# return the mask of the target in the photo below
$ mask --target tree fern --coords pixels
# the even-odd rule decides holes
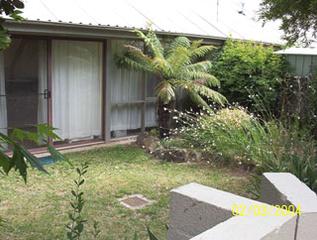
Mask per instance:
[[[208,72],[211,67],[211,62],[206,60],[201,61],[215,48],[212,46],[202,45],[202,40],[195,41],[191,42],[187,37],[178,37],[173,40],[165,50],[162,44],[154,32],[150,30],[146,33],[136,30],[138,37],[144,42],[145,50],[129,45],[125,45],[125,52],[121,57],[118,62],[120,66],[142,71],[148,72],[155,75],[160,80],[155,89],[156,96],[158,97],[158,119],[160,130],[160,135],[162,138],[168,136],[170,127],[169,122],[170,116],[169,111],[163,110],[166,108],[173,108],[178,93],[183,92],[187,93],[193,101],[199,106],[205,108],[209,108],[208,101],[213,101],[223,105],[226,101],[225,97],[216,91],[210,88],[219,86],[219,81]]]
[[[143,41],[146,48],[146,55],[142,49],[129,45],[125,45],[125,52],[120,58],[118,62],[120,66],[151,73],[157,76],[161,80],[156,87],[156,94],[159,100],[166,104],[176,99],[176,89],[182,89],[191,95],[192,100],[201,106],[208,107],[207,99],[214,101],[220,104],[224,104],[227,99],[210,87],[219,86],[219,81],[212,75],[208,72],[212,65],[210,61],[205,60],[199,61],[207,56],[214,48],[214,46],[202,45],[202,40],[199,40],[191,42],[188,38],[182,36],[174,39],[165,50],[161,42],[154,32],[150,30],[146,33],[135,29],[135,31],[139,38]]]

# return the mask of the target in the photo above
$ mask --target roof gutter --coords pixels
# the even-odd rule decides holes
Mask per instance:
[[[77,37],[84,38],[82,37],[97,39],[107,39],[111,38],[120,39],[136,39],[138,38],[134,32],[133,33],[133,28],[105,25],[90,25],[69,23],[59,22],[60,23],[52,22],[34,21],[26,20],[19,22],[14,21],[10,20],[6,20],[4,26],[8,29],[11,34],[22,35],[52,36],[59,37]],[[222,45],[227,38],[220,37],[182,33],[175,32],[155,31],[159,36],[164,38],[170,37],[174,37],[182,35],[187,37],[191,39],[203,39],[207,43],[217,45]],[[144,31],[147,29],[139,29]]]

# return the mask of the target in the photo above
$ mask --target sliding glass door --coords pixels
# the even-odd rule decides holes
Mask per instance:
[[[49,93],[47,89],[47,46],[46,41],[30,39],[13,39],[11,46],[0,55],[0,129],[2,133],[9,134],[15,128],[31,131],[35,131],[37,124],[43,123],[47,123],[47,100],[49,96]],[[35,147],[34,144],[28,143],[24,143],[30,147]]]
[[[4,63],[4,56],[2,52],[0,52],[0,133],[5,134],[7,134],[7,109],[6,100],[5,81],[5,75],[4,68],[5,70]]]
[[[102,43],[97,42],[83,41],[53,40],[52,45],[52,106],[53,126],[58,129],[57,133],[63,140],[70,141],[101,138],[102,134],[102,123],[101,119],[102,109]]]

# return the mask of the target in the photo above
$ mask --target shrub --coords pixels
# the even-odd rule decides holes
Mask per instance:
[[[201,114],[197,117],[195,113],[179,113],[177,121],[182,122],[182,127],[173,133],[180,138],[189,143],[191,147],[207,152],[211,154],[215,153],[222,157],[226,162],[231,162],[256,167],[257,173],[268,172],[291,172],[317,192],[317,170],[316,141],[311,137],[307,131],[302,130],[295,124],[287,128],[280,122],[276,120],[272,120],[268,122],[263,121],[249,114],[243,108],[234,108]]]
[[[232,160],[243,161],[248,158],[245,154],[245,148],[249,142],[249,138],[245,135],[244,130],[247,126],[252,124],[252,116],[248,115],[243,109],[224,109],[217,112],[209,112],[204,114],[202,113],[197,117],[193,114],[185,113],[179,113],[179,120],[183,126],[175,132],[178,136],[186,142],[193,148],[199,149],[202,151],[210,153],[215,153],[221,156],[226,160]]]
[[[303,77],[293,76],[289,75],[283,81],[280,95],[279,100],[279,108],[281,109],[280,116],[286,121],[290,122],[295,120],[299,121],[302,126],[308,127],[315,131],[315,136],[317,136],[316,132],[317,128],[316,122],[317,114],[317,108],[316,104],[317,98],[317,87],[316,76],[311,75]]]
[[[284,61],[281,56],[274,54],[274,48],[265,46],[251,42],[228,40],[223,48],[215,58],[212,70],[214,75],[220,80],[221,84],[220,92],[227,98],[229,102],[238,102],[241,106],[252,108],[255,103],[249,97],[249,92],[251,91],[261,95],[264,101],[271,110],[274,107],[280,85],[286,66]]]

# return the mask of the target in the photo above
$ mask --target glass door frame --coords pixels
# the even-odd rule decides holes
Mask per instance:
[[[24,35],[14,34],[11,39],[25,39],[42,40],[46,41],[47,55],[47,116],[47,124],[52,127],[53,121],[53,116],[52,93],[52,81],[53,83],[52,74],[52,40],[61,40],[82,41],[97,42],[102,43],[102,54],[101,65],[102,71],[101,78],[101,102],[101,141],[108,142],[110,139],[110,134],[108,128],[105,126],[110,123],[108,123],[106,115],[107,109],[106,99],[107,79],[107,40],[105,39],[86,38],[66,37],[44,36]],[[54,145],[53,141],[49,138],[47,144]],[[69,143],[68,145],[80,145],[77,143]],[[34,148],[35,151],[42,147]],[[93,140],[90,141],[93,142]]]

